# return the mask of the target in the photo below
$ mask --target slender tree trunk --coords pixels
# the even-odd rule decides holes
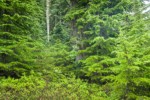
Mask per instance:
[[[50,15],[49,11],[50,5],[50,0],[46,0],[46,18],[47,30],[47,40],[49,43],[50,37],[50,21],[49,17]]]

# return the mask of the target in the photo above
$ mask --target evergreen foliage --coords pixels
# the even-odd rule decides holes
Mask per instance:
[[[7,76],[18,77],[23,73],[30,72],[34,67],[33,63],[34,65],[36,55],[35,50],[36,50],[38,45],[37,44],[36,40],[38,40],[43,32],[42,28],[41,28],[39,19],[40,15],[39,13],[38,15],[38,11],[42,13],[42,12],[35,1],[33,0],[29,0],[20,2],[19,0],[7,1],[9,0],[3,0],[1,1],[0,2],[0,6],[1,12],[0,17],[1,15],[0,24],[0,70],[1,76]]]
[[[46,42],[46,0],[1,0],[0,3],[0,85],[0,99],[5,100],[149,100],[150,98],[150,29],[149,31],[150,23],[150,15],[149,4],[144,4],[145,0],[50,0],[49,16],[50,24],[50,41]]]

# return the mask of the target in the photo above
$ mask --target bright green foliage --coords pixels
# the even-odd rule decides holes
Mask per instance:
[[[9,99],[16,100],[149,100],[150,98],[150,29],[149,31],[150,24],[150,15],[149,11],[146,11],[149,5],[144,5],[142,0],[50,0],[50,6],[49,10],[50,18],[50,41],[45,43],[46,39],[45,11],[46,5],[45,0],[1,0],[0,3],[0,91],[0,99],[5,100]]]
[[[73,31],[75,31],[71,40],[72,42],[72,40],[76,43],[72,44],[73,48],[77,53],[78,60],[82,60],[78,66],[76,67],[80,66],[79,70],[84,69],[80,71],[83,72],[81,76],[86,76],[86,74],[91,78],[93,78],[93,75],[91,77],[88,75],[93,74],[97,77],[102,77],[98,74],[102,75],[102,73],[99,68],[98,66],[102,66],[102,69],[108,65],[101,63],[101,61],[108,57],[113,57],[114,55],[110,53],[113,51],[115,44],[115,38],[117,38],[119,33],[120,28],[126,18],[126,16],[125,12],[126,12],[133,8],[132,6],[134,5],[138,5],[141,3],[139,2],[130,0],[126,1],[117,1],[119,0],[111,1],[101,0],[103,1],[96,0],[92,0],[94,1],[84,1],[76,3],[65,16],[65,19],[73,24]],[[95,58],[94,57],[98,58],[96,61],[91,60]],[[99,69],[98,73],[97,69]],[[89,71],[87,70],[91,70],[91,72]]]
[[[104,92],[102,92],[100,87],[98,85],[94,84],[89,85],[89,84],[86,83],[81,81],[80,79],[76,79],[73,77],[71,77],[67,78],[61,75],[57,74],[57,78],[54,79],[49,82],[41,78],[33,75],[26,77],[27,76],[23,76],[19,79],[14,79],[10,78],[6,79],[1,79],[0,84],[1,82],[0,90],[1,88],[0,95],[0,99],[24,99],[22,100],[27,99],[32,100],[41,99],[48,100],[46,99],[57,100],[75,100],[84,99],[89,100],[93,99],[95,100],[104,99],[107,97]],[[57,79],[58,78],[60,79]]]
[[[113,66],[109,68],[112,73],[114,73],[107,77],[104,77],[104,79],[111,80],[113,80],[113,83],[111,84],[113,88],[113,92],[111,95],[114,97],[112,98],[128,99],[143,98],[149,97],[149,93],[148,93],[150,85],[149,83],[150,79],[149,74],[150,71],[149,66],[149,56],[150,58],[149,51],[149,46],[145,47],[148,42],[149,44],[150,37],[145,34],[146,35],[140,36],[140,38],[137,37],[135,40],[128,38],[124,36],[120,36],[118,42],[119,40],[119,45],[118,43],[115,53],[116,51],[117,56],[114,61],[116,62]],[[118,92],[117,94],[115,93]],[[118,85],[115,85],[116,84]]]
[[[6,79],[1,79],[0,82],[1,86],[0,87],[1,90],[0,95],[0,99],[6,100],[7,99],[12,99],[10,100],[19,99],[28,99],[32,100],[30,99],[40,98],[40,95],[43,93],[41,93],[45,86],[46,85],[44,80],[43,79],[39,77],[34,77],[36,76],[32,75],[28,77],[24,76],[23,76],[19,79],[14,79],[10,78]]]
[[[148,100],[150,96],[149,94],[150,84],[150,77],[149,75],[150,71],[149,66],[150,68],[150,59],[149,61],[150,55],[150,47],[149,42],[150,44],[150,39],[149,30],[147,30],[147,27],[149,24],[145,18],[141,17],[140,19],[133,21],[131,25],[129,26],[128,27],[129,31],[127,31],[123,28],[120,33],[121,33],[117,40],[117,46],[115,51],[113,52],[117,55],[116,56],[115,58],[111,58],[114,63],[111,67],[108,68],[113,74],[104,77],[104,80],[112,80],[112,84],[111,85],[112,89],[113,89],[110,97],[116,99],[126,99],[124,100],[136,99],[140,100],[141,99]],[[137,16],[138,15],[133,16],[136,18]],[[117,94],[115,93],[118,92]]]
[[[29,70],[33,69],[33,62],[35,62],[35,59],[36,55],[35,51],[37,48],[37,42],[34,41],[38,39],[39,39],[40,34],[43,32],[41,27],[39,24],[40,22],[38,17],[41,15],[37,13],[41,12],[42,13],[36,2],[33,0],[28,0],[20,2],[19,0],[7,1],[9,0],[1,0],[0,3],[0,49],[0,70],[1,76],[6,76],[19,77],[22,73],[27,72],[29,72]]]
[[[75,23],[73,30],[76,31],[76,43],[78,55],[76,55],[80,57],[77,67],[76,65],[75,67],[77,71],[76,75],[81,78],[86,79],[90,82],[95,82],[104,85],[104,91],[106,86],[110,83],[114,83],[110,85],[110,88],[108,94],[112,91],[110,95],[111,99],[137,99],[141,97],[145,98],[149,97],[149,68],[149,60],[144,59],[145,57],[149,59],[149,54],[144,54],[149,52],[149,33],[148,29],[149,25],[149,17],[145,14],[140,14],[143,12],[139,10],[142,8],[142,3],[138,1],[134,1],[130,0],[126,1],[108,1],[102,0],[104,1],[93,0],[95,1],[85,1],[79,2],[69,11],[65,17],[66,21],[72,21],[73,25]],[[142,88],[144,90],[139,90]],[[147,63],[142,63],[145,62]]]

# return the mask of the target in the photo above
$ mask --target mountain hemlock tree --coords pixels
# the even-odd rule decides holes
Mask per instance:
[[[36,0],[28,0],[20,2],[19,0],[11,0],[13,1],[5,0],[1,0],[0,3],[0,76],[6,76],[19,77],[24,73],[28,73],[35,68],[34,65],[36,54],[35,50],[37,49],[37,41],[34,40],[38,40],[42,32],[41,25],[40,27],[40,22],[38,18],[41,15],[37,13],[40,12],[42,13],[41,10],[37,4]]]
[[[113,63],[114,64],[110,66],[112,67],[107,68],[108,71],[112,73],[112,74],[109,75],[104,77],[104,79],[111,81],[110,83],[112,82],[111,86],[112,88],[112,92],[110,98],[114,98],[114,100],[120,98],[118,99],[130,100],[134,99],[139,100],[143,99],[144,100],[148,100],[150,95],[149,96],[150,82],[150,77],[148,73],[150,73],[149,65],[150,63],[149,59],[150,55],[149,49],[150,47],[148,44],[150,41],[149,30],[146,28],[150,25],[149,22],[149,17],[148,17],[144,15],[140,12],[141,13],[137,13],[134,15],[128,15],[128,20],[126,19],[127,22],[124,22],[125,25],[120,29],[120,34],[118,38],[116,40],[116,50],[112,51],[117,54],[115,55],[117,56],[112,59],[110,59]],[[133,21],[132,22],[132,23],[129,22]]]
[[[121,1],[115,0],[117,1],[111,1],[107,2],[104,0],[100,1],[96,0],[92,1],[84,0],[86,1],[72,1],[71,0],[73,8],[72,6],[71,8],[65,16],[65,19],[71,23],[72,25],[73,34],[75,34],[76,35],[72,35],[71,42],[72,40],[76,43],[73,44],[73,50],[74,48],[77,54],[76,57],[76,61],[83,64],[81,64],[79,65],[81,70],[82,70],[85,76],[90,73],[96,76],[97,78],[98,74],[97,71],[93,73],[94,69],[99,69],[95,67],[97,67],[99,66],[99,62],[104,59],[108,56],[112,56],[111,53],[115,44],[113,38],[115,38],[118,36],[119,32],[119,27],[117,27],[121,24],[121,20],[124,20],[124,12],[129,10],[129,6],[130,8],[133,4],[134,6],[133,2]],[[87,58],[92,59],[91,56],[96,57],[97,57],[97,60],[95,61],[92,60],[93,62],[94,63],[87,67],[85,67]],[[93,69],[94,68],[92,72],[90,72],[91,67],[90,66],[93,65]],[[95,62],[97,62],[98,62],[96,66]],[[107,65],[101,65],[105,67]],[[89,63],[89,60],[87,60],[88,61],[87,63]],[[87,69],[85,72],[84,69]],[[89,72],[87,71],[88,69],[89,71]],[[83,67],[83,71],[82,69]]]

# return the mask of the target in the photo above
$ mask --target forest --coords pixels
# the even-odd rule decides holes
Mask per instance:
[[[150,0],[0,0],[0,100],[150,100]]]

